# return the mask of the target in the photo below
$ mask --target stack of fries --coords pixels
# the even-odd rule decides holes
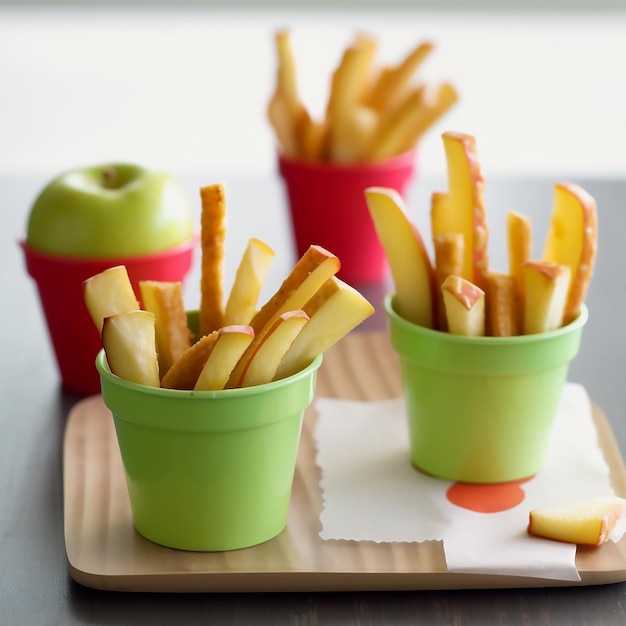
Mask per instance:
[[[338,257],[320,246],[312,245],[301,257],[274,295],[257,311],[257,303],[274,255],[272,248],[256,238],[250,239],[240,261],[230,293],[225,302],[224,273],[226,230],[226,200],[223,185],[215,184],[200,189],[202,205],[201,234],[201,296],[198,314],[198,333],[192,332],[184,305],[182,283],[176,282],[143,281],[139,283],[143,308],[133,290],[125,266],[114,266],[84,281],[84,299],[93,321],[100,332],[109,367],[114,374],[132,382],[155,387],[200,391],[253,386],[284,378],[300,371],[310,364],[323,352],[374,312],[373,306],[355,289],[336,277],[341,265]]]
[[[378,41],[370,35],[359,33],[345,51],[333,74],[325,114],[322,120],[313,119],[298,93],[297,70],[289,31],[283,30],[276,33],[275,37],[278,66],[275,91],[269,103],[267,113],[283,156],[292,160],[322,161],[338,163],[356,163],[382,160],[413,149],[425,132],[437,122],[458,100],[457,91],[449,81],[436,86],[413,82],[416,72],[435,48],[431,42],[421,42],[395,66],[374,67]]]

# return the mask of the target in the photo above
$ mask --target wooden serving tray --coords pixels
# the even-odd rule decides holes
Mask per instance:
[[[576,563],[582,581],[576,583],[526,577],[448,573],[441,541],[378,544],[373,542],[326,541],[319,538],[322,501],[313,435],[316,417],[313,407],[306,411],[293,489],[288,526],[279,536],[264,544],[243,550],[217,553],[186,552],[162,547],[143,538],[134,531],[125,480],[111,414],[97,395],[77,403],[69,415],[64,444],[64,500],[66,549],[70,575],[80,584],[98,589],[144,592],[209,592],[387,590],[568,586],[612,583],[626,580],[626,536],[617,544],[610,542],[598,548],[578,549]],[[398,362],[384,331],[351,334],[327,351],[318,375],[317,396],[370,400],[397,397],[401,392]],[[600,444],[611,472],[612,485],[619,496],[626,496],[626,469],[608,422],[600,410],[593,406]]]

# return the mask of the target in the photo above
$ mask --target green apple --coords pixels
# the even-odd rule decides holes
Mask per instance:
[[[55,255],[88,258],[114,258],[139,256],[163,251],[189,240],[193,235],[193,218],[187,194],[177,180],[169,174],[132,164],[106,164],[71,170],[60,174],[43,189],[32,206],[27,227],[27,244],[35,250]]]

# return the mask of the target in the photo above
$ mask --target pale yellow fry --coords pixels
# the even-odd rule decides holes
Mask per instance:
[[[219,184],[205,186],[200,189],[201,205],[201,289],[199,316],[199,323],[200,335],[206,335],[222,326],[224,317],[224,274],[226,231],[226,202],[224,186]]]
[[[274,250],[264,242],[256,238],[251,238],[248,243],[243,254],[234,279],[225,308],[224,325],[247,325],[255,314],[258,301],[270,267],[275,255]]]
[[[518,321],[521,329],[521,325],[523,314],[525,297],[524,286],[525,281],[524,274],[524,263],[531,258],[532,252],[532,224],[529,218],[511,210],[507,214],[506,228],[507,230],[507,244],[509,273],[515,280],[517,296],[518,316]]]
[[[298,145],[295,125],[285,98],[283,93],[276,91],[268,103],[267,114],[268,119],[273,129],[282,153],[286,158],[296,158],[298,155]]]
[[[371,61],[371,52],[368,47],[354,45],[347,48],[338,67],[334,72],[331,85],[331,91],[327,108],[327,121],[329,125],[329,151],[331,160],[335,160],[336,155],[347,149],[346,145],[351,139],[347,125],[347,121],[353,117],[355,108],[358,104],[366,84],[368,72]]]
[[[278,61],[276,91],[282,94],[285,99],[286,105],[293,117],[295,115],[300,106],[300,100],[298,95],[297,76],[297,69],[293,51],[290,32],[287,30],[281,30],[276,33],[275,38],[277,57]]]
[[[351,163],[364,161],[378,128],[379,118],[378,112],[371,108],[356,104],[351,114],[343,120],[341,126],[337,127],[333,136],[334,141],[332,146],[331,159],[337,163]]]
[[[397,102],[397,98],[402,94],[418,69],[434,49],[434,45],[430,42],[419,42],[409,53],[396,67],[381,72],[378,81],[372,90],[368,103],[372,107],[379,111],[381,111],[393,105]]]

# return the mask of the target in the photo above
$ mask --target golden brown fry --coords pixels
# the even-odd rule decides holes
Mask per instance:
[[[182,356],[175,362],[161,381],[161,387],[165,388],[174,389],[189,390],[193,389],[200,374],[219,336],[219,331],[216,330],[204,336],[184,352]]]
[[[328,138],[328,124],[325,120],[320,122],[313,119],[305,108],[296,123],[295,136],[295,150],[297,150],[298,157],[304,160],[325,160],[327,156]]]
[[[207,335],[223,326],[224,314],[224,275],[226,228],[226,203],[224,186],[219,184],[205,186],[200,189],[201,201],[201,286],[199,320],[200,335]]]
[[[148,280],[138,282],[144,309],[151,312],[155,315],[155,328],[160,377],[162,378],[172,366],[190,346],[192,341],[192,333],[188,326],[183,295],[182,282],[168,282]]]
[[[447,330],[447,321],[443,299],[443,293],[440,287],[448,276],[453,275],[460,275],[463,267],[464,251],[464,239],[462,233],[444,233],[433,237],[435,264],[435,277],[438,288],[437,292],[439,297],[438,316],[438,329],[443,331]],[[433,205],[436,205],[446,195],[435,192],[432,199]]]
[[[334,161],[340,159],[348,148],[352,139],[351,135],[352,131],[348,127],[349,121],[353,118],[355,109],[359,103],[366,84],[370,65],[372,60],[372,51],[369,46],[353,45],[346,49],[339,65],[333,74],[330,94],[327,107],[327,119],[329,126],[329,158]]]
[[[514,336],[520,334],[519,320],[520,320],[517,295],[516,279],[510,274],[495,272],[488,272],[485,277],[486,313],[487,335],[501,337]]]
[[[382,111],[397,104],[398,99],[406,89],[407,86],[418,69],[427,57],[434,50],[434,45],[429,42],[420,42],[397,66],[381,72],[377,82],[373,88],[368,101],[368,105],[379,111]]]

